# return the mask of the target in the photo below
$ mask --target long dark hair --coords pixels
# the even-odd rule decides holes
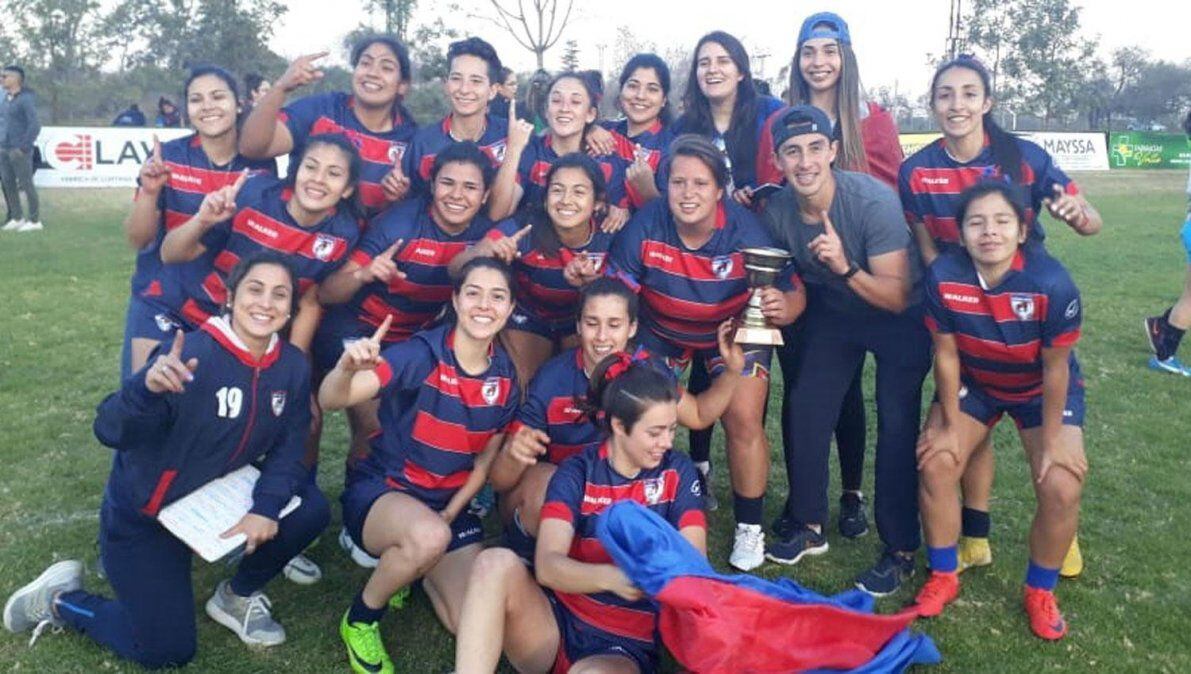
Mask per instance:
[[[303,147],[297,163],[288,173],[285,182],[289,188],[294,189],[299,166],[306,156],[312,149],[318,146],[330,146],[336,148],[346,156],[348,161],[348,186],[355,188],[350,196],[341,199],[340,204],[346,207],[349,213],[358,220],[364,215],[359,198],[359,180],[362,169],[362,161],[356,147],[343,135],[336,133],[321,133],[310,137]]]
[[[402,82],[409,82],[412,77],[412,65],[407,46],[389,35],[373,34],[364,36],[353,45],[350,56],[350,63],[353,68],[357,66],[364,51],[374,44],[380,43],[384,45],[393,53],[397,60],[401,71],[400,78]],[[401,94],[397,94],[393,104],[393,112],[410,126],[417,126],[417,122],[405,105]]]
[[[599,111],[598,107],[603,94],[602,87],[602,82],[598,82],[590,75],[590,71],[582,71],[580,72],[566,72],[556,75],[550,82],[545,91],[545,98],[542,103],[542,108],[541,112],[544,118],[549,104],[550,94],[558,83],[566,79],[573,79],[582,85],[589,98],[589,104],[596,112],[596,116],[591,124],[585,124],[583,131],[584,135],[599,119]],[[547,119],[547,129],[549,129],[549,123]]]
[[[580,292],[579,311],[580,316],[589,301],[597,297],[612,296],[619,297],[625,301],[628,315],[630,321],[638,321],[639,301],[638,295],[634,292],[621,279],[611,276],[601,276],[585,286]]]
[[[174,107],[189,125],[188,107],[189,89],[194,81],[201,77],[208,76],[213,76],[224,82],[232,94],[235,105],[238,109],[241,104],[240,94],[237,82],[234,76],[224,68],[213,65],[200,65],[191,69],[182,87],[182,97],[183,105]],[[242,113],[238,112],[237,117]]]
[[[994,161],[1002,174],[1009,177],[1014,184],[1022,183],[1022,155],[1017,139],[999,126],[992,117],[991,109],[982,116],[983,129],[988,134]],[[980,78],[986,97],[991,98],[993,94],[990,74],[983,64],[974,56],[967,54],[961,55],[940,65],[935,72],[930,85],[930,100],[933,107],[938,80],[946,72],[955,68],[964,68],[976,73]]]
[[[638,53],[631,57],[625,64],[619,77],[619,83],[622,90],[637,69],[651,69],[656,73],[663,92],[663,105],[659,113],[659,119],[664,126],[668,126],[672,122],[673,116],[671,109],[669,98],[671,87],[671,72],[665,61],[655,54],[651,53]]]
[[[597,206],[607,198],[607,185],[602,171],[592,158],[580,151],[563,155],[551,165],[545,177],[546,189],[541,203],[531,205],[526,214],[526,222],[532,226],[530,235],[535,249],[543,251],[550,255],[556,255],[562,247],[561,241],[547,211],[546,202],[549,197],[549,186],[553,178],[560,169],[575,168],[582,170],[592,183],[593,196]]]
[[[756,120],[758,102],[750,67],[749,55],[741,42],[729,33],[717,30],[704,35],[696,45],[683,98],[685,110],[683,131],[714,137],[717,133],[712,115],[710,102],[699,87],[698,72],[698,51],[707,43],[717,43],[725,49],[743,77],[738,83],[734,108],[729,128],[723,135],[734,174],[739,175],[751,173],[756,164],[757,138]]]
[[[594,369],[591,375],[586,399],[581,409],[603,430],[610,433],[612,419],[619,419],[625,428],[629,433],[647,408],[656,403],[678,402],[678,395],[673,382],[657,368],[639,355],[632,356],[622,351],[605,357]]]
[[[983,197],[994,194],[1000,195],[1011,207],[1014,212],[1019,224],[1019,233],[1028,233],[1028,225],[1026,217],[1026,208],[1019,190],[1003,181],[995,180],[984,180],[964,190],[960,195],[956,211],[956,223],[962,239],[963,233],[963,224],[968,210],[973,202]]]
[[[836,137],[839,141],[839,152],[835,164],[842,169],[861,172],[868,172],[868,163],[861,130],[861,109],[862,91],[857,58],[851,44],[838,39],[836,43],[841,57],[841,70],[836,86],[836,107],[834,111],[836,122]],[[789,105],[810,104],[810,85],[802,74],[800,65],[802,49],[805,42],[799,42],[790,67],[789,83],[787,96]],[[822,26],[834,27],[829,20],[814,24],[811,28]]]

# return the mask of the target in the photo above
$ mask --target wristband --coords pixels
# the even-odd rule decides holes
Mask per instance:
[[[861,270],[860,266],[854,261],[850,261],[848,269],[844,273],[839,275],[840,278],[846,281],[852,277]]]

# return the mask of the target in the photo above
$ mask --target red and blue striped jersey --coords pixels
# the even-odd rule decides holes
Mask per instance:
[[[967,252],[961,249],[951,250],[940,255],[928,270],[927,281],[926,324],[933,332],[954,335],[960,355],[962,379],[966,385],[974,385],[994,398],[1012,403],[1029,401],[1041,395],[1043,372],[1041,354],[1043,348],[1073,346],[1080,337],[1081,306],[1079,293],[1069,274],[1060,263],[1039,247],[1019,250],[1008,273],[995,288],[986,288]]]
[[[959,162],[948,155],[942,138],[929,144],[905,160],[898,172],[898,187],[907,222],[922,222],[940,250],[958,246],[959,232],[956,216],[960,195],[967,188],[988,179],[1007,180],[995,161],[986,135],[985,145],[979,154],[969,162]],[[1047,151],[1033,142],[1017,138],[1022,159],[1020,188],[1026,205],[1031,241],[1042,242],[1046,236],[1038,217],[1043,207],[1042,200],[1053,196],[1054,185],[1061,185],[1068,194],[1079,194],[1079,188],[1057,165]]]
[[[431,172],[437,155],[456,141],[451,134],[452,117],[448,115],[438,124],[422,127],[415,134],[403,159],[403,170],[411,181],[411,193],[418,195],[423,195],[429,193]],[[490,160],[493,168],[497,169],[503,162],[507,145],[507,119],[487,114],[485,128],[477,144]]]
[[[517,181],[524,189],[519,207],[542,206],[546,191],[546,177],[552,164],[560,157],[552,146],[551,136],[546,134],[532,136],[518,163]],[[617,153],[593,158],[602,170],[608,188],[607,199],[610,205],[629,208],[631,204],[626,189],[626,171],[631,162],[626,160]]]
[[[580,562],[594,564],[612,564],[612,560],[597,536],[596,528],[598,516],[614,503],[629,500],[636,502],[651,510],[679,530],[691,526],[706,527],[700,483],[694,465],[684,453],[670,450],[656,468],[643,470],[631,479],[619,474],[610,463],[607,444],[570,457],[563,462],[550,480],[541,514],[541,520],[555,519],[570,523],[575,530],[568,557]],[[627,601],[610,592],[583,595],[555,591],[556,599],[576,618],[600,630],[621,637],[652,644],[655,640],[657,618],[656,607],[648,600]]]
[[[598,263],[600,272],[604,269],[614,235],[603,231],[593,224],[590,237],[584,245],[573,249],[561,244],[556,253],[549,253],[538,245],[532,232],[519,241],[520,257],[514,261],[513,268],[516,291],[516,300],[519,307],[540,320],[552,323],[574,321],[578,310],[580,289],[570,284],[564,277],[564,269],[576,256],[585,255]]]
[[[341,92],[328,92],[304,97],[286,106],[279,114],[279,118],[287,127],[293,139],[293,149],[290,156],[290,173],[296,171],[305,143],[311,136],[328,133],[340,134],[349,139],[358,150],[362,163],[362,168],[358,188],[360,200],[369,212],[374,213],[390,204],[384,196],[381,183],[386,175],[401,162],[416,129],[413,122],[394,112],[392,131],[375,133],[362,125],[354,113],[355,102],[351,95]]]
[[[493,437],[504,433],[514,417],[520,396],[513,363],[501,346],[492,344],[489,369],[473,376],[457,364],[453,350],[454,326],[445,324],[419,333],[403,342],[384,348],[376,373],[381,383],[379,417],[382,431],[371,439],[372,452],[357,466],[384,478],[389,487],[406,491],[434,509],[441,510],[469,478],[476,459]]]
[[[157,197],[157,206],[161,214],[154,241],[138,251],[131,281],[131,291],[133,295],[161,304],[164,308],[177,309],[182,300],[178,295],[178,281],[173,269],[163,265],[160,255],[160,245],[167,232],[183,224],[193,217],[207,194],[233,184],[242,170],[247,169],[254,174],[276,175],[276,160],[252,160],[236,155],[228,165],[219,167],[212,164],[202,148],[199,136],[195,134],[162,143],[161,149],[162,160],[170,172],[169,179]]]
[[[666,199],[654,199],[633,217],[615,237],[610,254],[610,273],[620,278],[641,295],[642,326],[664,340],[682,348],[705,349],[717,347],[717,326],[726,319],[737,316],[748,302],[750,294],[741,249],[776,246],[770,233],[751,212],[732,202],[720,202],[714,235],[698,249],[689,249],[680,238]]]
[[[643,154],[652,169],[657,173],[663,157],[674,137],[669,126],[664,125],[657,119],[652,126],[635,136],[629,136],[629,123],[627,119],[598,122],[602,127],[611,132],[619,155],[630,162],[635,161],[638,155]]]
[[[424,327],[439,314],[450,297],[452,288],[448,267],[453,258],[469,246],[486,236],[497,238],[515,233],[516,225],[511,219],[493,223],[481,210],[466,229],[456,235],[445,232],[432,219],[429,200],[423,198],[414,198],[395,205],[374,218],[351,257],[352,261],[364,267],[399,240],[404,242],[394,258],[406,278],[394,278],[388,284],[378,281],[365,285],[353,297],[350,306],[361,322],[378,328],[387,315],[393,315],[393,321],[385,341],[402,341]]]
[[[181,316],[198,325],[211,316],[220,314],[227,299],[226,277],[238,261],[258,251],[270,251],[285,256],[296,274],[300,293],[305,293],[313,285],[321,282],[346,261],[349,252],[359,237],[359,226],[355,218],[343,209],[334,210],[313,227],[305,228],[298,224],[286,209],[293,192],[283,181],[271,176],[255,176],[248,179],[236,197],[237,212],[232,218],[220,223],[204,234],[202,240],[207,251],[195,261],[182,265],[179,271],[185,297],[180,309]]]

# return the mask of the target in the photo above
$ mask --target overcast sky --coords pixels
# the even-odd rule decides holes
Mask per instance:
[[[578,40],[582,67],[600,67],[600,45],[604,45],[604,71],[613,71],[620,66],[616,53],[617,26],[627,26],[640,41],[654,43],[662,54],[669,48],[690,49],[702,34],[714,29],[723,29],[739,37],[754,57],[754,71],[772,79],[793,53],[797,30],[804,16],[829,8],[848,20],[865,88],[896,85],[912,99],[926,88],[931,73],[927,63],[928,55],[943,52],[947,31],[950,0],[905,0],[901,2],[878,2],[871,0],[840,0],[809,2],[785,0],[576,0],[574,16],[558,45],[546,53],[546,68],[557,68],[567,39]],[[1191,40],[1186,36],[1190,11],[1186,0],[1074,0],[1082,9],[1082,34],[1098,38],[1103,56],[1120,46],[1142,45],[1155,57],[1179,62],[1191,57]],[[343,35],[368,18],[360,0],[339,0],[333,12],[320,0],[289,2],[289,10],[270,45],[285,57],[334,46]],[[480,35],[494,44],[505,63],[519,71],[534,70],[534,57],[493,24],[466,15],[491,14],[489,0],[460,0],[461,12],[443,18],[466,34]],[[419,0],[414,21],[431,19],[447,1]],[[506,6],[513,6],[517,0],[501,0]],[[756,55],[769,55],[758,62]]]

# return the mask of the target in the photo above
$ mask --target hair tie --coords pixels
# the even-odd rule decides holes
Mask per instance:
[[[609,365],[605,371],[603,377],[605,382],[612,382],[624,374],[634,362],[632,356],[624,352],[618,352],[609,357],[616,359],[615,362]]]

